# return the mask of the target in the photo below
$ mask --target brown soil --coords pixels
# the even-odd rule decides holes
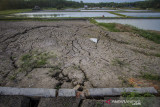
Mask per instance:
[[[160,53],[160,45],[146,39],[135,34],[127,32],[110,32],[103,29],[93,24],[88,21],[67,21],[47,22],[29,21],[11,22],[7,22],[1,21],[0,24],[0,86],[24,87],[47,88],[72,88],[78,85],[82,88],[111,87],[127,87],[130,85],[126,83],[124,84],[122,82],[128,78],[140,76],[140,71],[160,75],[160,57],[155,56]],[[50,54],[52,53],[56,56],[52,57],[49,57],[46,64],[38,67],[35,67],[26,71],[22,68],[21,72],[18,71],[22,64],[21,58],[26,54],[30,54],[35,51],[42,53],[46,53]],[[90,38],[98,38],[98,43],[95,43],[90,40]],[[55,66],[59,66],[58,70],[51,71]]]

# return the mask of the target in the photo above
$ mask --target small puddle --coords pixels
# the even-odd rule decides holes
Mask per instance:
[[[96,43],[98,42],[98,39],[96,38],[90,38],[90,40]]]

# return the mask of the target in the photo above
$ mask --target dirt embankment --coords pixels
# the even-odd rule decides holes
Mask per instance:
[[[0,86],[28,87],[51,88],[72,88],[80,84],[82,88],[111,87],[129,87],[127,80],[132,77],[139,77],[141,74],[141,72],[147,73],[151,73],[156,75],[160,75],[160,57],[157,56],[160,52],[160,45],[147,40],[144,38],[132,33],[126,32],[110,32],[103,29],[97,26],[86,21],[71,21],[49,22],[27,21],[23,21],[19,22],[0,22]],[[97,38],[99,43],[95,43],[89,39],[92,38]]]

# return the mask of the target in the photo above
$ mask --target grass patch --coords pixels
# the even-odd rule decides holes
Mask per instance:
[[[136,33],[143,37],[153,41],[156,43],[160,44],[160,34],[148,31],[136,28],[137,27],[132,27],[134,33]]]
[[[49,71],[49,76],[54,77],[59,77],[57,76],[61,73],[62,69],[61,71],[61,66],[60,65],[56,65],[52,67]]]
[[[155,80],[160,81],[160,76],[158,75],[154,75],[150,73],[148,73],[140,72],[141,76],[139,77],[141,77],[148,80]]]
[[[139,104],[139,106],[137,105],[139,107],[153,107],[154,104],[155,106],[156,99],[155,95],[149,93],[145,93],[141,94],[135,91],[136,92],[128,92],[124,91],[123,93],[122,91],[122,98],[125,98],[125,100],[130,100],[134,101],[132,100],[136,101],[131,103],[126,103],[122,104],[122,107],[135,107],[134,103],[135,104]]]
[[[90,22],[97,25],[102,26],[108,29],[109,31],[114,32],[132,32],[138,34],[143,37],[147,39],[155,42],[156,43],[160,44],[160,34],[152,31],[148,31],[140,29],[137,28],[129,25],[125,25],[113,23],[99,23],[97,22],[93,19],[91,19]],[[159,58],[160,54],[156,54],[157,58],[158,56]]]
[[[133,85],[129,83],[126,79],[120,76],[117,78],[122,81],[122,86],[124,87],[128,86],[126,87],[135,87]]]
[[[47,59],[52,56],[48,55],[50,54],[44,53],[33,52],[33,53],[23,55],[21,58],[21,62],[19,70],[20,72],[23,71],[29,72],[30,71],[34,68],[42,67],[43,65],[47,64]]]
[[[16,78],[16,74],[9,76],[10,81],[11,80],[15,80]]]
[[[114,12],[110,12],[112,11],[108,12],[108,13],[112,14],[123,17],[128,18],[128,16],[121,14]]]
[[[126,63],[125,62],[120,60],[117,58],[112,60],[112,65],[117,66],[118,66],[122,67],[126,65]]]
[[[93,18],[89,20],[91,22],[89,23],[98,24],[98,22],[94,19]]]
[[[18,13],[27,12],[32,11],[32,9],[16,9],[14,10],[6,10],[0,11],[0,15],[6,15]]]
[[[43,8],[43,10],[57,10],[57,8]]]
[[[139,94],[141,93],[135,92],[128,92],[124,91],[123,93],[122,91],[122,97],[154,97],[154,95],[149,93]]]
[[[156,57],[160,57],[160,54],[155,54]]]
[[[114,32],[120,32],[120,30],[116,29],[116,24],[114,23],[98,23],[98,25],[102,26],[108,29],[109,31]]]
[[[114,23],[99,23],[94,19],[90,19],[90,23],[92,23],[97,25],[102,26],[108,29],[109,31],[114,32],[119,32],[118,28],[117,30],[116,28],[116,24]]]
[[[73,69],[78,70],[80,70],[80,67],[77,65],[73,65]]]

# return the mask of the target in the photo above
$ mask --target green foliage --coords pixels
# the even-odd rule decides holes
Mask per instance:
[[[112,65],[117,66],[117,65],[121,67],[127,64],[125,62],[120,60],[116,58],[116,60],[115,58],[112,62]]]
[[[150,32],[145,30],[139,29],[135,27],[132,27],[134,33],[136,33],[142,36],[143,37],[144,37],[157,43],[160,44],[160,34],[154,33],[155,32]]]
[[[109,12],[107,13],[115,14],[115,15],[127,18],[127,16],[125,15],[114,12]]]
[[[60,71],[61,71],[61,67],[58,65],[54,66],[49,70],[49,72]]]
[[[15,74],[10,76],[9,77],[10,80],[15,80],[16,79],[16,75]]]
[[[60,73],[62,70],[61,71],[61,66],[59,65],[54,65],[56,66],[52,66],[52,67],[49,71],[49,76],[53,77],[57,77]]]
[[[19,9],[32,8],[35,6],[40,6],[41,8],[45,8],[47,7],[61,9],[65,7],[83,7],[84,4],[82,3],[77,2],[73,1],[61,0],[0,0],[0,10],[16,9]]]
[[[88,5],[90,7],[101,7],[99,8],[103,7],[118,8],[125,8],[136,7],[145,9],[148,8],[153,8],[157,9],[160,8],[160,1],[158,0],[151,0],[141,1],[129,3],[125,2],[127,3],[116,3],[112,2],[104,3],[88,3],[78,2],[66,0],[0,0],[0,10],[15,9],[19,9],[32,8],[37,5],[43,8],[49,7],[52,8],[56,8],[61,9],[65,7],[69,7],[76,8],[83,7],[84,5]]]
[[[141,77],[148,80],[156,80],[160,81],[160,76],[158,75],[154,75],[150,73],[141,72],[140,71],[141,75],[140,77]]]
[[[114,23],[98,23],[98,25],[102,26],[108,29],[109,31],[114,32],[119,32],[121,31],[115,28],[116,26],[116,24]]]
[[[154,102],[155,104],[155,100],[156,100],[154,95],[149,93],[145,93],[141,94],[135,91],[136,92],[126,92],[125,89],[123,93],[122,91],[122,97],[126,99],[126,100],[130,100],[139,101],[140,103],[141,104],[136,106],[140,107],[138,106],[143,107],[153,107]],[[121,107],[135,107],[135,105],[132,105],[135,103],[126,103],[121,105],[123,106]],[[151,102],[153,103],[150,103]]]
[[[36,68],[41,67],[47,63],[47,59],[49,58],[48,54],[44,53],[32,53],[30,54],[26,54],[21,57],[21,62],[20,66],[19,71],[24,71],[28,72],[32,70],[34,68]]]
[[[156,43],[160,44],[160,34],[153,32],[140,29],[137,28],[132,26],[126,25],[120,25],[126,27],[126,28],[130,28],[132,30],[122,29],[118,29],[116,28],[117,24],[115,23],[99,23],[97,22],[93,19],[91,19],[90,22],[100,26],[102,26],[108,29],[109,31],[114,32],[121,32],[119,31],[124,32],[132,32],[138,34],[143,37],[147,39],[155,42]],[[160,55],[160,54],[156,54],[155,56],[159,57]]]
[[[12,14],[16,13],[27,12],[31,11],[31,9],[17,9],[13,10],[6,10],[0,11],[0,15],[5,15]]]
[[[91,22],[89,23],[98,24],[98,22],[94,19],[93,18],[89,20]]]
[[[145,93],[141,94],[137,92],[126,92],[125,89],[123,93],[122,91],[122,97],[154,97],[154,95],[149,93]]]

